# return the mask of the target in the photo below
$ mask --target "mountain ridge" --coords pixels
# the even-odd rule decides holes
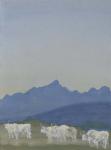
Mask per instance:
[[[81,127],[90,128],[109,129],[111,129],[111,102],[94,102],[90,103],[87,103],[75,104],[58,108],[54,110],[50,111],[30,117],[27,119],[32,119],[36,120],[37,119],[41,121],[44,121],[48,123],[57,124],[64,124],[77,126]]]
[[[87,103],[96,102],[111,102],[111,92],[109,87],[104,86],[99,89],[92,88],[90,89],[86,92],[80,93],[79,91],[75,90],[76,91],[71,91],[67,88],[61,85],[58,80],[55,80],[49,84],[42,87],[34,87],[28,90],[27,92],[23,93],[15,93],[12,95],[6,95],[0,102],[0,121],[7,120],[11,120],[18,119],[18,120],[27,118],[27,117],[35,114],[39,114],[45,112],[64,106],[72,105],[78,103],[84,103],[89,102]]]

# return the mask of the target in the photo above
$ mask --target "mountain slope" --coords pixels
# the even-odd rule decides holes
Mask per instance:
[[[87,92],[81,93],[77,91],[70,91],[66,88],[62,86],[59,82],[59,81],[56,80],[51,83],[50,84],[43,87],[39,87],[37,88],[35,87],[31,89],[25,93],[16,93],[11,96],[7,95],[0,101],[0,121],[22,120],[30,116],[52,110],[60,107],[69,105],[74,104],[86,102],[111,102],[111,92],[109,88],[105,86],[99,89],[95,89],[93,88],[91,89]]]
[[[111,130],[111,103],[106,102],[102,103],[99,102],[95,103],[83,103],[79,104],[71,105],[56,109],[52,111],[50,111],[46,113],[41,114],[30,117],[33,119],[37,119],[51,123],[63,124],[67,124],[81,126],[96,128],[110,128]]]

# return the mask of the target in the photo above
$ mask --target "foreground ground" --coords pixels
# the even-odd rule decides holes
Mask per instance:
[[[4,146],[0,146],[0,150],[98,150],[96,148],[92,148],[88,146],[79,146],[77,145],[78,146],[74,145],[60,145],[62,146],[58,145],[52,145],[38,146],[31,146],[33,147],[29,146],[12,146],[6,145]],[[102,150],[101,147],[100,150]],[[109,150],[111,149],[106,149]]]

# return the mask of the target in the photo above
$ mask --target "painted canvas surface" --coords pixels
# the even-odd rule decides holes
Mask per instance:
[[[104,149],[109,150],[111,149],[111,1],[109,0],[0,0],[0,150],[82,150],[100,150]]]

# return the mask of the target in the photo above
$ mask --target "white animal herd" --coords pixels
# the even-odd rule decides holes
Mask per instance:
[[[77,137],[77,129],[73,127],[65,126],[67,125],[62,125],[60,126],[56,126],[42,127],[41,129],[41,133],[45,134],[48,138],[48,142],[51,143],[67,143],[69,140],[71,143],[75,141]]]
[[[47,138],[49,143],[58,143],[56,144],[70,143],[72,144],[76,142],[77,140],[77,129],[74,127],[70,127],[66,125],[61,125],[59,126],[55,125],[53,126],[42,126],[41,129],[41,133],[45,135]],[[109,146],[109,132],[107,131],[100,131],[94,130],[90,130],[83,134],[81,138],[82,142],[86,142],[87,143],[91,146],[96,146],[97,148],[101,147],[105,149]],[[24,137],[28,139],[31,139],[32,137],[31,128],[31,124],[27,124],[7,123],[9,124],[4,124],[4,127],[6,130],[10,139],[14,139],[18,140],[19,138]]]
[[[50,143],[75,143],[77,140],[77,129],[75,127],[71,127],[64,125],[60,125],[62,126],[52,126],[46,127],[44,125],[41,129],[41,133],[45,134],[47,136],[49,144]],[[109,146],[109,132],[107,131],[100,131],[94,130],[90,130],[86,132],[86,133],[82,135],[82,141],[87,143],[91,146],[96,146],[97,148],[101,147],[105,149]]]
[[[9,138],[16,139],[20,138],[21,137],[26,137],[27,139],[31,139],[31,125],[29,124],[18,124],[14,123],[12,124],[5,124],[4,126],[8,133],[9,137]]]

